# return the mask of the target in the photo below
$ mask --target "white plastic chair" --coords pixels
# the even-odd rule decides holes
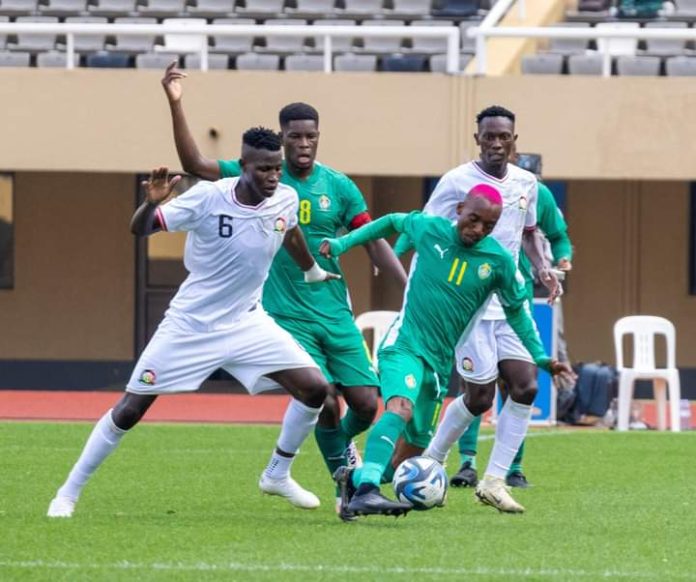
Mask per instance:
[[[618,397],[618,414],[617,431],[628,431],[631,401],[633,396],[634,381],[639,380],[652,380],[657,408],[658,430],[666,430],[666,419],[667,389],[669,389],[670,428],[674,432],[680,432],[680,382],[678,370],[675,363],[675,350],[676,337],[674,325],[667,319],[661,317],[640,315],[621,318],[614,324],[614,339],[619,380]],[[667,349],[667,368],[657,368],[655,364],[655,335],[665,335]],[[625,367],[623,349],[623,337],[628,334],[633,335],[633,367]]]
[[[373,365],[377,366],[377,353],[382,340],[387,331],[398,315],[397,311],[371,311],[363,313],[356,317],[355,321],[356,325],[361,332],[371,330],[373,334],[372,350],[371,351]]]

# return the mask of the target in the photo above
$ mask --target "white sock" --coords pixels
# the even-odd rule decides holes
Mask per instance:
[[[313,430],[317,422],[321,408],[312,408],[293,398],[289,404],[283,419],[281,431],[275,448],[293,456],[279,455],[275,449],[264,473],[267,477],[277,479],[287,477],[295,455],[306,438]]]
[[[464,403],[463,395],[453,400],[447,409],[433,439],[431,441],[424,454],[433,458],[443,463],[451,447],[464,433],[472,421],[476,417],[469,410]]]
[[[532,411],[531,405],[522,404],[507,398],[498,419],[494,445],[486,471],[486,475],[501,478],[505,478],[513,460],[526,435]]]
[[[84,486],[88,480],[105,459],[118,445],[121,439],[127,431],[117,427],[113,422],[110,409],[96,424],[86,443],[80,456],[71,471],[66,481],[58,491],[58,496],[77,500]]]

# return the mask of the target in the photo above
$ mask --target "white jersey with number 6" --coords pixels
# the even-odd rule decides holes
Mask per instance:
[[[273,260],[283,241],[286,231],[297,225],[298,195],[293,188],[280,183],[274,195],[255,206],[243,205],[235,197],[235,187],[240,178],[228,178],[213,182],[201,182],[157,210],[158,217],[164,229],[170,231],[188,231],[183,262],[189,274],[170,304],[166,317],[176,320],[178,324],[199,332],[217,331],[228,328],[259,303],[263,287]]]
[[[503,198],[503,207],[501,216],[492,234],[513,256],[516,262],[518,261],[524,229],[536,227],[537,180],[534,174],[508,163],[506,174],[501,180],[484,172],[476,161],[471,161],[449,171],[439,181],[423,211],[430,214],[441,216],[453,220],[457,219],[456,207],[458,203],[464,200],[471,189],[478,184],[485,183],[497,189]],[[504,312],[497,296],[493,296],[481,319],[505,319]]]

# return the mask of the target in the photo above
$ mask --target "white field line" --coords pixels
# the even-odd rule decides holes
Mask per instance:
[[[193,563],[173,562],[155,562],[151,563],[123,561],[108,563],[85,563],[35,560],[19,561],[5,560],[0,562],[0,569],[53,570],[98,570],[170,572],[218,572],[222,573],[237,572],[298,572],[340,574],[417,575],[502,577],[521,578],[558,578],[564,580],[575,578],[587,578],[593,580],[608,578],[620,578],[632,580],[645,579],[655,579],[655,575],[647,572],[625,571],[612,569],[604,570],[585,570],[553,568],[513,568],[459,567],[455,568],[435,567],[396,567],[373,565],[369,566],[347,565],[280,563],[274,564],[229,562],[225,563],[215,563],[197,562]],[[692,579],[690,575],[669,573],[670,579]]]

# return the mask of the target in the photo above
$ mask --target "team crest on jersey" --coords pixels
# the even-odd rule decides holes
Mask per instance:
[[[331,201],[330,199],[327,195],[323,194],[319,197],[319,206],[321,210],[325,211],[329,210],[329,209],[331,205]]]
[[[406,385],[408,389],[413,389],[415,388],[417,383],[416,380],[415,376],[413,374],[409,374],[404,377],[405,386]]]
[[[478,269],[478,275],[480,279],[484,280],[491,276],[492,269],[490,265],[491,264],[485,263],[481,265],[480,265]]]
[[[472,359],[468,357],[464,357],[462,361],[462,369],[466,372],[473,372],[474,368],[474,365]]]
[[[156,373],[152,370],[147,370],[143,371],[138,381],[142,384],[149,385],[151,386],[155,384],[156,380]]]
[[[274,225],[274,231],[280,233],[285,233],[287,225],[286,222],[285,218],[281,217],[276,218]]]
[[[526,197],[524,196],[520,196],[519,201],[519,209],[524,211],[527,210],[528,205],[528,201]]]

